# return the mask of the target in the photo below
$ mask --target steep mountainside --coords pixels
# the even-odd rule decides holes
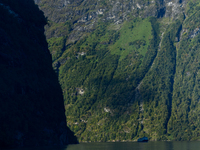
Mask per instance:
[[[48,46],[44,34],[44,25],[46,24],[46,20],[43,14],[35,4],[33,0],[19,0],[15,1],[9,0],[0,0],[0,64],[1,68],[0,75],[0,148],[5,147],[39,146],[52,145],[62,145],[76,142],[76,139],[73,134],[66,125],[62,92],[56,75],[51,65],[51,56],[48,50]]]
[[[113,141],[126,140],[131,141],[143,136],[147,136],[152,140],[198,140],[200,135],[199,114],[200,109],[199,100],[199,69],[200,65],[199,61],[200,49],[199,45],[200,33],[199,25],[200,23],[200,0],[194,0],[99,0],[35,0],[48,19],[48,25],[45,31],[53,61],[53,66],[58,74],[64,96],[67,120],[69,126],[79,138],[80,141]]]

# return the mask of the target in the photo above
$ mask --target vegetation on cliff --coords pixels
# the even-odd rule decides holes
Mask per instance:
[[[199,97],[198,93],[199,89],[198,77],[199,63],[198,59],[199,55],[199,10],[200,0],[164,1],[159,0],[147,1],[106,1],[102,0],[98,1],[81,1],[83,0],[69,1],[59,0],[53,4],[52,1],[40,0],[37,3],[49,19],[49,24],[46,28],[45,32],[49,44],[49,48],[53,58],[53,66],[59,77],[59,80],[63,91],[68,125],[80,140],[78,141],[118,141],[127,140],[131,141],[143,136],[147,136],[152,140],[197,140],[200,134],[199,117]]]

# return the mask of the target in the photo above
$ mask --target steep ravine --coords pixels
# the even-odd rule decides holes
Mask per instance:
[[[182,25],[185,19],[185,16],[183,16],[183,20],[182,18],[181,23],[175,25],[178,27],[178,28],[176,32],[176,35],[174,39],[172,39],[173,43],[177,43],[176,44],[174,47],[175,51],[176,51],[175,58],[174,57],[175,61],[173,76],[173,79],[171,79],[172,84],[171,88],[171,92],[169,101],[169,105],[168,109],[169,111],[169,115],[167,119],[166,127],[166,131],[168,128],[168,124],[172,114],[172,104],[173,98],[174,86],[174,82],[176,73],[177,61],[177,50],[178,52],[177,47],[179,46],[180,38],[182,30]]]

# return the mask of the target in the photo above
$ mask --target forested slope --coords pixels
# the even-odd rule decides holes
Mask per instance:
[[[199,55],[199,17],[200,1],[196,0],[183,0],[179,1],[171,0],[156,0],[150,1],[142,0],[89,1],[79,0],[73,1],[59,0],[55,1],[39,0],[35,1],[48,19],[49,24],[45,29],[45,33],[48,40],[50,51],[52,55],[53,66],[59,77],[59,80],[63,90],[68,126],[73,130],[80,141],[131,141],[143,136],[147,136],[152,140],[194,140],[198,139],[199,133],[199,85],[198,77],[199,63],[198,59]]]

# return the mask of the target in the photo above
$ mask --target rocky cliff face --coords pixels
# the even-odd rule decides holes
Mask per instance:
[[[64,96],[66,112],[69,127],[74,131],[81,141],[133,141],[140,137],[147,136],[152,140],[196,140],[199,138],[200,130],[198,113],[200,109],[199,104],[199,83],[198,79],[199,61],[199,10],[200,0],[154,0],[150,1],[146,0],[101,0],[97,1],[91,0],[80,0],[72,1],[58,0],[56,1],[46,0],[35,1],[48,19],[49,24],[46,26],[45,31],[53,61],[53,66],[58,74]]]
[[[149,16],[153,16],[159,18],[166,17],[170,17],[176,19],[180,14],[184,12],[187,1],[185,0],[154,0],[150,1],[138,0],[122,0],[106,1],[102,0],[100,1],[96,1],[88,0],[90,1],[80,0],[71,1],[69,0],[59,0],[55,2],[51,0],[50,1],[44,0],[35,0],[36,4],[38,4],[42,10],[51,22],[58,23],[69,21],[73,23],[71,35],[70,33],[68,40],[69,43],[74,42],[78,40],[88,32],[94,31],[95,26],[99,19],[105,22],[110,21],[116,24],[120,24],[125,21],[130,20],[131,16],[145,18]],[[54,36],[58,37],[63,35],[65,33],[59,32],[59,28],[52,30],[46,34],[47,38]]]
[[[34,3],[32,0],[21,0],[17,1],[7,0],[0,0],[0,67],[1,65],[0,77],[0,147],[12,147],[56,145],[63,145],[77,142],[72,132],[66,127],[66,125],[63,102],[62,92],[55,73],[52,68],[51,63],[51,56],[48,50],[48,46],[44,34],[44,25],[46,24],[46,20],[43,14]]]

